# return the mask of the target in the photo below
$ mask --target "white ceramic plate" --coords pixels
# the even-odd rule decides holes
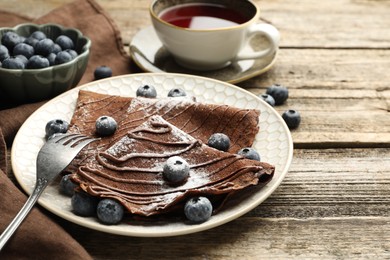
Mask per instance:
[[[193,225],[177,222],[152,222],[144,223],[135,221],[111,226],[101,224],[94,218],[85,218],[74,215],[71,210],[70,198],[62,195],[58,191],[58,184],[50,185],[45,191],[38,202],[44,207],[55,214],[67,220],[88,228],[110,233],[129,236],[157,237],[181,235],[197,232],[218,226],[241,216],[256,207],[268,197],[279,185],[288,171],[292,159],[293,149],[292,139],[289,130],[280,115],[270,106],[254,95],[242,89],[230,84],[215,80],[201,77],[181,74],[155,73],[143,73],[115,77],[93,82],[71,90],[55,98],[44,105],[29,117],[20,129],[14,141],[11,154],[13,171],[22,188],[30,194],[35,184],[36,172],[36,159],[39,149],[44,144],[45,126],[48,121],[55,118],[60,118],[70,121],[73,113],[80,88],[106,94],[129,96],[134,96],[137,88],[143,84],[151,84],[155,86],[160,96],[166,96],[170,88],[181,87],[189,94],[195,96],[199,102],[227,104],[241,108],[252,108],[261,110],[260,123],[260,131],[257,135],[253,147],[260,152],[262,159],[276,166],[276,171],[273,179],[267,185],[246,197],[239,203],[228,207],[212,217],[205,223]]]

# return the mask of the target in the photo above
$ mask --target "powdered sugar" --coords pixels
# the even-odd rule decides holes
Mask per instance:
[[[146,115],[150,115],[155,114],[155,111],[166,112],[174,108],[178,109],[187,107],[192,104],[194,104],[194,99],[186,97],[164,98],[158,99],[144,98],[138,97],[133,99],[132,99],[130,104],[127,110],[127,112],[141,111],[142,110]]]

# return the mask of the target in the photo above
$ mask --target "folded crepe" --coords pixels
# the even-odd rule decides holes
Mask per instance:
[[[124,97],[80,90],[75,110],[71,120],[69,132],[98,137],[95,131],[95,120],[101,116],[109,116],[114,118],[119,125],[113,136],[104,137],[85,148],[66,170],[73,174],[72,179],[85,191],[95,196],[116,198],[132,213],[143,216],[150,216],[175,211],[190,195],[201,194],[210,197],[220,205],[232,194],[247,187],[267,183],[274,175],[274,167],[266,163],[245,159],[235,153],[240,149],[251,146],[259,129],[259,110],[243,109],[225,105],[209,104],[197,102],[192,98],[184,97],[176,98],[142,98]],[[192,168],[191,176],[183,186],[172,187],[162,180],[162,165],[171,155],[179,155],[187,159]],[[206,145],[210,136],[218,132],[226,133],[231,141],[231,147],[228,152],[219,151]]]
[[[137,127],[126,131],[126,134],[116,141],[106,149],[97,153],[95,159],[79,167],[77,173],[72,175],[73,181],[77,182],[83,190],[94,196],[117,199],[130,213],[143,216],[159,215],[163,213],[176,212],[185,201],[194,196],[200,195],[209,197],[213,202],[216,196],[222,201],[231,194],[247,187],[265,183],[271,179],[274,173],[274,167],[269,164],[245,158],[236,154],[220,151],[205,144],[200,140],[195,138],[169,123],[160,116],[152,115],[147,120]],[[190,171],[188,179],[182,185],[173,185],[165,180],[163,176],[163,167],[168,158],[178,155],[190,164]]]
[[[260,111],[252,109],[241,109],[226,105],[207,104],[195,101],[191,98],[142,98],[124,97],[112,95],[102,94],[90,91],[80,90],[74,114],[71,120],[69,132],[85,134],[89,136],[96,136],[95,131],[95,122],[98,117],[103,116],[110,116],[114,118],[118,124],[118,129],[112,137],[108,138],[102,138],[98,141],[93,143],[83,150],[70,166],[67,171],[72,172],[76,171],[79,166],[90,160],[94,160],[96,151],[100,151],[105,149],[116,142],[121,138],[130,130],[134,129],[154,115],[159,115],[180,129],[205,143],[212,134],[219,132],[226,134],[230,138],[231,144],[229,152],[236,153],[239,149],[251,146],[259,129],[258,125]]]

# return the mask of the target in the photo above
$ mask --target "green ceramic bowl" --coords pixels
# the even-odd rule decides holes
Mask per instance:
[[[28,37],[33,31],[41,31],[45,33],[48,38],[54,39],[60,35],[65,35],[71,38],[75,44],[75,49],[79,55],[76,58],[66,63],[41,69],[10,69],[0,68],[0,94],[4,100],[11,100],[15,102],[22,103],[36,102],[52,98],[60,94],[77,85],[84,73],[88,64],[91,42],[87,37],[83,36],[79,30],[71,28],[66,28],[56,24],[50,24],[38,25],[37,24],[22,24],[12,28],[0,28],[0,38],[8,31],[14,31],[21,36]]]

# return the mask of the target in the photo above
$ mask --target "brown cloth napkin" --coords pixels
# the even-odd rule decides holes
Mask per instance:
[[[0,27],[12,27],[20,23],[31,22],[39,24],[48,23],[57,23],[67,27],[75,27],[91,39],[92,44],[89,63],[86,71],[79,85],[93,80],[93,72],[96,67],[103,65],[111,67],[114,75],[127,74],[138,70],[124,50],[120,33],[114,22],[104,10],[94,0],[78,0],[62,6],[35,20],[19,15],[6,12],[0,10]],[[92,259],[81,245],[76,241],[61,227],[48,217],[40,207],[35,207],[0,253],[0,259]],[[31,113],[41,106],[44,102],[18,106],[0,98],[0,192],[1,196],[0,203],[0,233],[4,230],[23,205],[27,198],[25,194],[20,191],[7,176],[7,150],[11,145],[14,137],[22,123],[26,120]]]

